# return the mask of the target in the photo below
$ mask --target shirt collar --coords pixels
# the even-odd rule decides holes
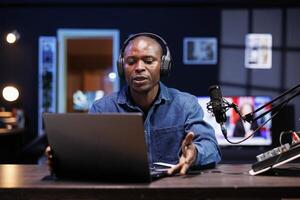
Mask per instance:
[[[170,95],[167,87],[161,82],[159,82],[160,87],[159,94],[159,95],[155,103],[156,104],[158,104],[162,101],[170,101]]]
[[[117,103],[120,104],[125,104],[129,105],[129,106],[133,104],[132,101],[132,100],[129,94],[129,87],[127,83],[120,91],[118,95]],[[159,95],[157,99],[156,99],[154,104],[159,104],[163,101],[170,101],[170,95],[167,87],[161,82],[159,82],[160,89],[159,90]]]

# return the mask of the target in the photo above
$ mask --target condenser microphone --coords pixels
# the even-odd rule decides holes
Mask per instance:
[[[209,91],[210,101],[207,105],[207,109],[214,114],[217,124],[218,122],[221,126],[221,129],[223,134],[226,139],[227,137],[227,133],[226,128],[224,124],[225,123],[227,119],[226,117],[226,113],[228,105],[227,105],[226,101],[223,100],[222,94],[219,86],[215,85],[209,87]]]

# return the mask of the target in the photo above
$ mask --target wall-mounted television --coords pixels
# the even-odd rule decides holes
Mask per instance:
[[[227,131],[227,136],[230,141],[237,142],[248,136],[250,134],[256,129],[270,118],[271,118],[271,113],[266,114],[265,116],[252,123],[244,122],[240,119],[239,115],[231,108],[226,112],[227,120],[225,124]],[[254,110],[271,101],[271,98],[266,96],[233,96],[229,97],[223,97],[228,101],[236,104],[239,108],[242,114],[243,115],[248,113]],[[272,144],[272,135],[271,130],[272,124],[272,120],[268,122],[254,134],[254,136],[243,142],[238,145],[253,146],[267,146]],[[210,101],[210,97],[198,97],[198,102],[201,106],[204,112],[204,119],[214,128],[217,140],[220,146],[231,145],[224,137],[221,131],[220,124],[217,123],[213,114],[208,112],[206,107],[208,102]],[[271,106],[269,106],[254,115],[257,116],[261,113],[271,109]]]

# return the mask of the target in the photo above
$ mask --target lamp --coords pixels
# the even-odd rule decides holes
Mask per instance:
[[[7,86],[3,89],[2,94],[3,98],[7,101],[12,102],[17,100],[19,96],[19,92],[17,88],[13,86]]]
[[[24,127],[24,115],[22,110],[13,108],[10,111],[10,108],[7,112],[3,106],[0,111],[0,128],[4,128],[11,129],[14,127]],[[12,104],[13,102],[17,101],[18,97],[19,97],[19,93],[18,89],[14,86],[10,86],[5,86],[2,91],[2,96],[4,100],[8,102],[8,104]]]
[[[13,30],[15,31],[9,32],[6,36],[6,41],[10,44],[12,44],[15,43],[18,39],[19,41],[20,35],[18,32],[19,31]]]

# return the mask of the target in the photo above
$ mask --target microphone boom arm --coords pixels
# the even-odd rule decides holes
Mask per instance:
[[[299,95],[300,95],[300,90],[294,93],[294,91],[300,87],[300,84],[298,84],[298,85],[289,90],[288,90],[272,100],[266,104],[262,106],[250,113],[249,113],[242,117],[242,119],[250,123],[257,120],[258,119],[271,112],[281,106],[288,102],[292,99]],[[292,95],[287,98],[283,100],[275,106],[256,117],[254,117],[254,114],[266,107],[270,105],[271,105],[278,100],[280,100],[288,95]],[[238,113],[240,114],[239,111]]]

